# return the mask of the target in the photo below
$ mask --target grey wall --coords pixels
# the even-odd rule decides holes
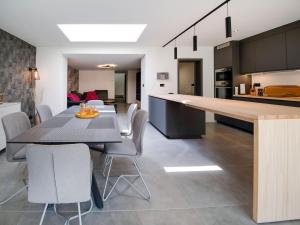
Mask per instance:
[[[1,29],[0,30],[0,92],[4,94],[4,102],[21,102],[21,107],[22,111],[26,112],[30,118],[34,118],[35,108],[34,96],[35,86],[35,81],[31,77],[30,73],[28,70],[29,67],[36,67],[36,48],[33,46],[14,36]]]
[[[73,91],[79,91],[79,70],[71,67],[72,66],[68,66],[68,92]]]

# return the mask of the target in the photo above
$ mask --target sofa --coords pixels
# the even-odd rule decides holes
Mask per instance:
[[[108,96],[108,90],[95,90],[93,91],[85,92],[81,93],[77,91],[70,91],[72,92],[68,93],[67,102],[67,106],[68,108],[75,105],[80,105],[80,103],[84,103],[89,100],[95,100],[100,99],[98,100],[103,100],[105,104],[113,104],[116,108],[115,100],[113,99],[109,99]],[[92,99],[93,98],[87,98],[90,92],[95,92],[96,94],[96,98]]]

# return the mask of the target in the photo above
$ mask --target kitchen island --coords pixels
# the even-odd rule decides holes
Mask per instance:
[[[258,223],[300,219],[300,135],[300,108],[241,101],[196,96],[182,95],[150,95],[151,97],[179,103],[189,107],[203,111],[207,111],[249,122],[254,123],[254,165],[253,188],[253,219]]]

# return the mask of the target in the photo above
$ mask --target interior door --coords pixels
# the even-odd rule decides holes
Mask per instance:
[[[178,87],[178,93],[180,94],[191,95],[195,95],[195,63],[193,62],[179,62],[178,80],[179,84]]]

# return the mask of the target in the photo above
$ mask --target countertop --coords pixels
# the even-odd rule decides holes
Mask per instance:
[[[300,119],[300,108],[286,106],[266,104],[262,103],[250,102],[234,100],[214,98],[207,97],[186,95],[172,94],[158,95],[160,94],[150,94],[149,96],[155,97],[167,100],[178,102],[194,108],[215,113],[250,122],[254,122],[256,120],[284,119]]]
[[[287,101],[295,101],[300,102],[300,97],[275,97],[261,96],[245,95],[232,95],[235,97],[251,98],[266,99],[274,100]]]

